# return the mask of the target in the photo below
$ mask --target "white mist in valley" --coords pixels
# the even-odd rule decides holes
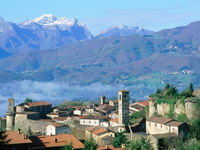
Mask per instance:
[[[15,104],[18,104],[23,102],[26,98],[30,98],[36,101],[48,101],[55,105],[61,104],[64,100],[98,100],[101,95],[105,95],[107,98],[116,97],[117,95],[117,91],[123,89],[131,90],[130,91],[130,95],[132,99],[140,98],[143,97],[148,94],[150,90],[144,90],[144,85],[139,85],[135,86],[133,85],[129,86],[119,85],[121,84],[111,85],[106,85],[99,83],[95,83],[88,85],[71,85],[67,83],[59,82],[41,82],[28,80],[25,80],[21,81],[16,81],[11,83],[1,84],[0,89],[0,115],[3,116],[7,110],[7,99],[11,97],[15,99],[16,100]],[[148,91],[148,92],[144,92],[144,91]]]

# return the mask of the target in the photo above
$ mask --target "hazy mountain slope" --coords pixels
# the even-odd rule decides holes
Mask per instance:
[[[165,38],[177,40],[177,41],[182,42],[187,46],[191,47],[196,49],[199,45],[200,43],[200,21],[196,21],[198,22],[194,22],[186,26],[179,27],[172,29],[166,29],[156,33],[159,35],[161,35]]]
[[[100,34],[96,36],[97,38],[108,37],[117,37],[124,36],[139,35],[152,35],[153,33],[153,31],[148,30],[141,27],[135,26],[137,27],[128,27],[124,25],[119,25],[117,26],[111,27],[105,30],[100,32]]]

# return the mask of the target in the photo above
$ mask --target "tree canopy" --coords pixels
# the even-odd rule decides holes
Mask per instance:
[[[122,144],[126,144],[127,142],[127,137],[121,132],[117,132],[115,137],[112,142],[113,146],[117,148],[121,147]]]

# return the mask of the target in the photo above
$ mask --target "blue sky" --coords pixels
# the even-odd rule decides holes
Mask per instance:
[[[21,22],[27,19],[33,19],[43,14],[53,14],[59,17],[76,18],[80,21],[87,25],[88,29],[94,34],[98,33],[102,30],[108,27],[120,24],[124,24],[128,26],[141,26],[148,29],[156,31],[166,28],[171,28],[179,26],[186,25],[194,21],[200,20],[200,0],[0,0],[0,14],[5,20],[13,22]]]

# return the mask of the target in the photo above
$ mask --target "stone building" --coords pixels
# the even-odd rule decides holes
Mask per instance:
[[[100,125],[101,122],[105,122],[106,120],[107,119],[103,116],[94,116],[90,115],[92,116],[85,116],[81,118],[80,119],[80,124],[83,125],[97,126],[101,126]]]
[[[109,105],[114,107],[117,108],[118,108],[118,100],[109,100]]]
[[[53,123],[49,124],[46,128],[46,135],[52,135],[65,134],[70,133],[70,129],[68,125],[66,125],[59,123]]]
[[[96,126],[98,127],[90,127],[86,128],[85,133],[86,139],[88,139],[88,141],[91,137],[92,136],[94,140],[95,140],[98,145],[103,145],[112,144],[112,141],[115,136],[115,133],[112,131],[106,128],[100,127]]]
[[[200,118],[200,106],[198,104],[198,100],[194,99],[197,97],[192,97],[184,100],[184,104],[183,102],[182,104],[180,100],[177,100],[174,106],[173,111],[175,115],[184,114],[190,119],[195,119],[195,120]],[[168,112],[169,114],[170,108],[171,110],[170,104],[164,103],[158,104],[154,98],[150,98],[152,99],[149,99],[149,117],[153,117],[155,115],[160,115],[164,117]]]
[[[181,132],[185,134],[186,133],[187,133],[188,126],[187,125],[185,122],[181,122],[175,121],[172,119],[160,117],[153,117],[147,120],[146,121],[146,133],[154,135],[152,134],[158,134],[175,133],[177,135],[179,135]]]
[[[14,103],[15,102],[13,98],[9,98],[8,101],[8,112],[6,114],[6,130],[13,130],[14,129],[15,119]]]
[[[106,97],[105,96],[101,96],[100,99],[100,105],[102,105],[106,104]]]
[[[39,118],[40,119],[46,118],[46,114],[51,112],[52,110],[52,104],[51,104],[48,102],[41,102],[43,101],[37,102],[23,103],[16,106],[14,105],[15,101],[13,98],[9,98],[11,99],[8,99],[8,111],[6,114],[6,128],[7,130],[20,129],[25,131],[26,130],[30,127],[33,132],[41,131],[39,132],[45,132],[43,125],[46,125],[46,122],[41,122],[41,124]],[[40,124],[41,125],[43,126],[41,128]],[[45,127],[46,129],[46,126]]]
[[[119,121],[118,119],[119,127],[119,131],[124,131],[126,126],[130,125],[129,124],[129,91],[125,90],[120,90],[122,91],[118,91],[118,109],[119,119],[118,117]]]

